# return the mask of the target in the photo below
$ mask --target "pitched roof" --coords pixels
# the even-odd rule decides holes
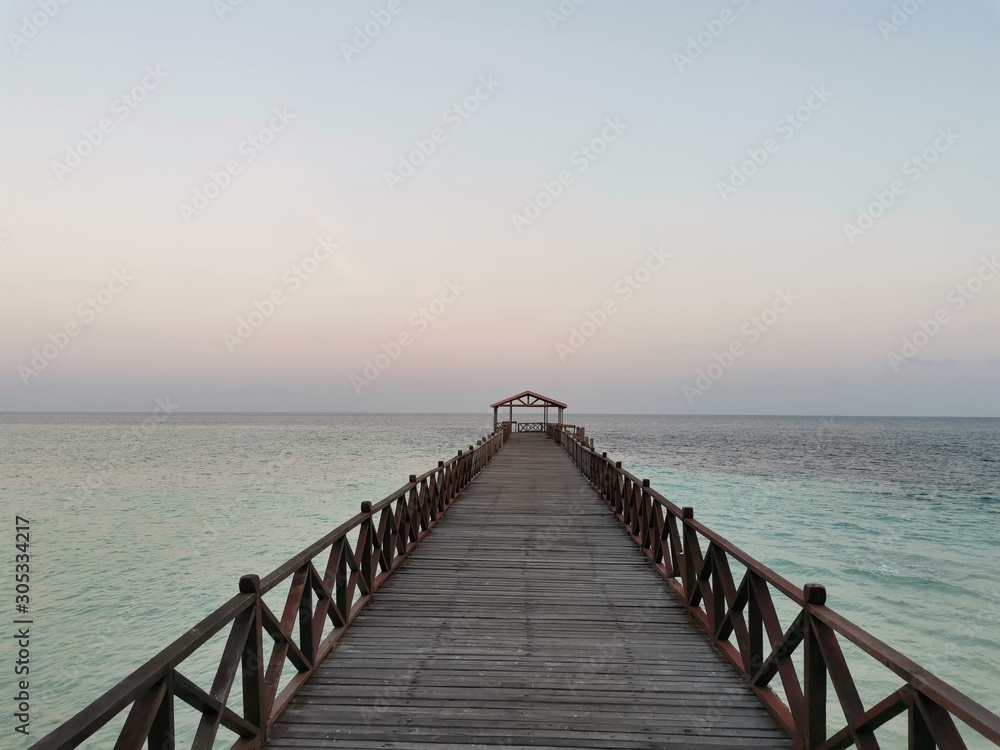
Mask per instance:
[[[510,404],[514,406],[553,406],[563,408],[568,408],[567,404],[541,395],[530,390],[526,390],[516,395],[492,404],[489,408],[495,408]],[[521,403],[513,403],[519,401],[520,399]]]

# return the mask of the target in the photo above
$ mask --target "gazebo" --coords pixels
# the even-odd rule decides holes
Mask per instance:
[[[509,421],[513,428],[514,422],[513,417],[515,408],[543,408],[543,421],[539,423],[534,422],[518,424],[516,430],[520,432],[544,432],[549,421],[549,408],[558,408],[558,425],[563,423],[564,410],[567,408],[567,404],[541,395],[532,391],[527,390],[516,395],[492,404],[493,414],[493,426],[495,431],[500,423],[498,414],[500,409],[506,407],[509,411]]]

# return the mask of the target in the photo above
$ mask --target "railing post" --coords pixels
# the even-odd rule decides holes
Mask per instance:
[[[170,671],[164,678],[166,685],[166,691],[160,706],[154,717],[147,740],[147,747],[151,750],[176,750],[176,735],[174,721],[174,670]],[[266,719],[260,726],[266,732]],[[249,715],[246,711],[246,704],[244,718],[249,719]],[[264,685],[262,679],[260,684]]]
[[[408,478],[409,483],[414,485],[411,489],[407,498],[408,516],[408,534],[410,539],[415,542],[419,540],[422,512],[419,506],[419,488],[416,483],[417,479],[417,475],[411,474]]]
[[[341,539],[339,543],[340,547],[340,553],[336,568],[334,588],[334,597],[331,604],[347,623],[350,615],[351,603],[347,601],[348,573],[348,558],[353,554],[346,539]]]
[[[747,674],[754,675],[762,667],[765,658],[764,649],[764,630],[763,615],[757,591],[758,585],[766,586],[767,582],[761,579],[758,584],[758,578],[755,573],[749,572],[749,594],[747,607],[748,617],[747,623],[749,638],[749,663],[746,668]]]
[[[442,472],[442,505],[445,510],[449,507],[452,501],[456,467],[453,464]],[[442,462],[442,467],[446,462]]]
[[[820,584],[806,584],[803,589],[804,601],[803,624],[804,634],[804,667],[803,671],[805,714],[806,726],[802,732],[805,750],[812,750],[821,746],[826,739],[827,725],[827,669],[812,622],[812,607],[826,605],[826,589]]]
[[[269,717],[264,715],[264,708],[266,704],[265,691],[265,669],[263,649],[262,604],[260,589],[260,578],[256,575],[244,575],[239,581],[239,589],[241,593],[254,595],[254,609],[252,629],[242,655],[242,685],[244,712],[242,717],[257,728],[260,745],[266,741]],[[173,750],[173,741],[172,690],[168,689],[168,693],[164,700],[164,705],[170,704],[171,714],[167,725],[162,732],[170,737],[157,738],[152,731],[149,738],[150,747],[159,750]]]
[[[640,492],[641,517],[640,519],[639,532],[641,536],[641,548],[647,552],[652,552],[651,536],[650,532],[652,503],[647,491],[651,484],[648,478],[642,479],[642,488]]]
[[[313,603],[313,590],[310,579],[311,573],[307,571],[298,610],[299,634],[299,643],[300,649],[307,659],[311,669],[316,666],[316,658],[318,651],[318,644],[315,638],[312,625],[314,612]]]
[[[620,472],[623,465],[621,461],[616,461],[613,476],[614,487],[612,507],[616,515],[623,519],[625,518],[624,499],[622,493],[622,486],[620,482]]]
[[[935,750],[938,746],[925,718],[921,712],[919,704],[920,700],[919,695],[913,695],[908,707],[908,750]]]
[[[694,507],[683,507],[681,516],[682,528],[681,532],[683,543],[684,573],[682,579],[685,597],[685,604],[690,605],[693,592],[698,586],[698,575],[693,547],[698,545],[696,532],[688,526],[687,520],[694,518]]]
[[[445,509],[444,496],[444,471],[438,471],[433,476],[434,495],[433,499],[434,507],[434,517],[436,521],[441,517]],[[440,470],[444,465],[444,460],[439,460],[437,465]]]
[[[712,556],[711,582],[712,590],[712,622],[714,630],[713,635],[717,639],[724,624],[727,604],[720,566],[720,560],[727,554],[715,544],[711,543],[709,552]]]
[[[364,500],[361,504],[361,512],[367,515],[359,535],[363,538],[363,546],[361,562],[361,576],[370,597],[374,595],[374,580],[373,561],[375,546],[374,524],[372,514],[372,503]],[[348,609],[352,603],[347,603]]]

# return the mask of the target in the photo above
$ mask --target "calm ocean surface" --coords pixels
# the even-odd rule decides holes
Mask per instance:
[[[376,500],[489,432],[488,415],[172,415],[160,424],[142,426],[144,415],[52,415],[0,414],[0,503],[5,521],[8,570],[13,561],[13,520],[16,513],[32,520],[32,737],[13,735],[12,638],[0,638],[0,748],[24,748],[79,710],[235,593],[240,574],[268,572],[356,511],[363,500]],[[814,581],[827,585],[831,606],[993,710],[1000,713],[1000,419],[942,419],[572,416],[604,450],[680,505],[694,505],[697,517],[798,585]],[[882,698],[898,685],[879,665],[860,657],[851,663],[866,700]],[[196,662],[185,673],[191,678],[210,665]],[[13,590],[2,598],[13,613]],[[87,747],[111,747],[107,739]]]

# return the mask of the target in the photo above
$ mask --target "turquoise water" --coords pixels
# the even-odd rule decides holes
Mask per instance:
[[[1000,707],[1000,420],[759,418],[606,418],[586,420],[598,445],[680,505],[694,505],[698,518],[798,586],[813,581],[827,586],[828,605],[997,713]],[[903,684],[886,669],[850,645],[843,647],[867,708]],[[902,747],[902,716],[878,735],[884,747]],[[993,747],[969,732],[964,732],[970,747]]]
[[[489,417],[481,415],[333,416],[173,415],[161,423],[143,425],[144,417],[128,415],[7,415],[0,415],[0,495],[4,519],[27,515],[32,520],[32,735],[27,741],[13,733],[12,710],[0,709],[0,747],[23,748],[78,711],[235,593],[240,575],[267,572],[355,512],[363,500],[376,500],[488,432]],[[698,517],[795,583],[825,583],[830,605],[993,710],[1000,711],[1000,420],[858,420],[573,416],[604,449],[680,505],[694,505]],[[880,665],[848,653],[864,697],[877,700],[899,685]],[[205,677],[212,663],[209,649],[184,670],[189,677]],[[10,672],[14,656],[10,639],[2,639],[0,669]],[[111,747],[106,737],[88,747]]]

